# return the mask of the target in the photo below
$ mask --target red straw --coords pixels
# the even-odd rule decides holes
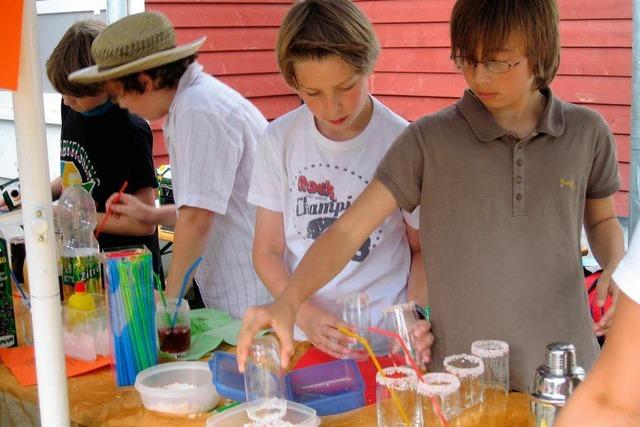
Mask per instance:
[[[95,238],[98,238],[102,231],[108,219],[111,214],[111,208],[109,207],[106,212],[105,215],[100,223],[96,228],[94,234]],[[114,203],[118,203],[121,197],[121,196],[126,189],[128,185],[128,181],[126,180],[125,180],[120,189],[115,199],[114,198]]]
[[[403,339],[396,333],[383,329],[375,327],[368,327],[369,331],[385,336],[393,338],[399,343],[405,355],[405,358],[408,360],[411,367],[416,373],[418,377],[419,381],[425,382],[420,370],[405,344]],[[432,405],[443,426],[445,427],[449,426],[443,414],[440,406],[434,396],[431,396]]]

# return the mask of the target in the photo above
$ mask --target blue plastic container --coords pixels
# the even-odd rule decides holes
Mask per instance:
[[[345,359],[294,370],[285,376],[286,394],[287,399],[307,406],[315,410],[318,416],[330,415],[345,412],[365,406],[365,385],[355,360]],[[218,394],[232,400],[242,402],[246,401],[246,397],[244,385],[244,375],[238,372],[236,354],[216,352],[209,361],[209,366],[212,373],[212,379]]]
[[[242,402],[246,401],[246,396],[244,382],[244,375],[238,372],[236,354],[221,352],[215,352],[209,360],[209,367],[212,373],[212,380],[219,395],[235,401]]]
[[[365,405],[365,398],[364,393],[365,387],[364,382],[355,361],[350,359],[344,359],[292,371],[286,377],[287,397],[291,400],[315,409],[319,416],[331,415],[348,411],[359,408]]]

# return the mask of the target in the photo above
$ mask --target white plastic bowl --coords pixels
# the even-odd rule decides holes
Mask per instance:
[[[212,382],[212,375],[206,362],[172,362],[151,367],[144,370],[137,375],[134,388],[139,392],[145,408],[149,410],[166,413],[184,415],[207,412],[214,408],[220,399]],[[189,384],[197,387],[187,388]]]

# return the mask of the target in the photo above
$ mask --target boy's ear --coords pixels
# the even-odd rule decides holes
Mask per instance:
[[[145,93],[149,90],[153,89],[153,81],[151,77],[148,74],[144,73],[140,73],[138,76],[138,80],[141,84],[144,89],[144,93]]]

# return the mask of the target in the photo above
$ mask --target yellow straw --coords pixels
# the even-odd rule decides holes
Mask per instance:
[[[339,327],[338,330],[342,333],[350,337],[355,338],[358,342],[364,346],[369,355],[376,367],[379,373],[383,379],[387,378],[384,373],[382,368],[378,361],[367,340],[363,337],[343,327]],[[410,423],[408,418],[402,407],[401,403],[391,387],[387,386],[393,401],[405,424],[409,425]]]

